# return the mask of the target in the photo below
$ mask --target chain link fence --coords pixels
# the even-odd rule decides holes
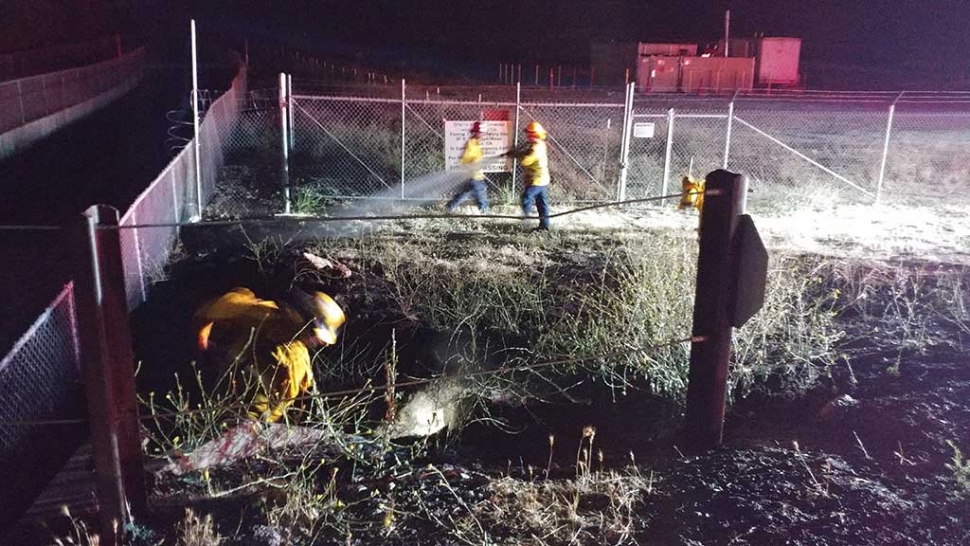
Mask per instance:
[[[629,106],[616,91],[467,86],[398,88],[395,98],[389,85],[359,87],[361,96],[296,94],[282,100],[293,122],[288,168],[284,170],[281,98],[276,90],[252,97],[235,134],[219,191],[232,197],[218,213],[231,217],[252,217],[281,212],[284,208],[284,172],[288,173],[297,210],[310,211],[318,200],[370,198],[437,200],[446,198],[451,188],[426,184],[426,180],[445,169],[445,125],[447,121],[508,119],[510,146],[528,123],[536,120],[547,129],[553,199],[561,203],[645,198],[679,191],[682,176],[699,177],[721,167],[748,175],[754,202],[776,200],[779,193],[820,194],[860,203],[930,194],[941,177],[953,181],[965,179],[970,163],[965,150],[970,138],[970,94],[899,94],[749,93],[733,96],[668,94],[636,95]],[[498,200],[514,201],[522,181],[520,172],[486,173]]]
[[[867,108],[858,109],[848,105],[818,110],[810,104],[765,110],[761,108],[747,109],[741,103],[735,111],[729,166],[747,175],[754,191],[792,188],[821,185],[836,185],[874,197],[877,190],[888,113]]]
[[[230,151],[238,140],[240,112],[247,94],[247,74],[244,64],[240,68],[228,91],[216,100],[208,104],[199,128],[199,162],[195,158],[195,150],[193,140],[179,152],[157,178],[139,196],[120,219],[120,226],[162,225],[158,227],[122,229],[120,233],[128,308],[132,310],[147,299],[147,289],[160,275],[178,239],[178,224],[199,215],[201,209],[208,207],[207,213],[218,206],[217,180],[225,175],[223,168]]]
[[[87,427],[75,424],[53,425],[33,425],[35,421],[76,419],[86,415],[80,384],[80,364],[75,321],[73,287],[69,283],[0,362],[0,451],[0,483],[4,483],[0,495],[0,522],[14,522],[25,508],[24,503],[33,498],[70,456],[79,441],[86,433]]]
[[[326,197],[403,197],[401,190],[402,156],[402,102],[389,99],[361,99],[339,98],[323,99],[302,97],[294,102],[295,138],[292,161],[294,175],[310,187],[319,188]]]
[[[965,194],[967,182],[970,178],[970,107],[965,110],[928,112],[913,108],[908,105],[900,105],[895,114],[888,143],[887,159],[883,189],[887,196],[906,196],[916,199],[941,199]]]

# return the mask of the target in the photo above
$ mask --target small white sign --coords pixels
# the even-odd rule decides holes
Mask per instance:
[[[655,133],[655,123],[651,122],[634,122],[633,133],[634,138],[653,138]]]
[[[510,121],[481,121],[479,142],[483,156],[482,165],[482,172],[507,172],[511,170],[511,161],[506,158],[496,157],[508,151],[511,146],[510,136],[511,132]],[[446,170],[452,170],[460,168],[465,146],[470,136],[470,130],[475,121],[463,121],[445,120],[445,164]]]

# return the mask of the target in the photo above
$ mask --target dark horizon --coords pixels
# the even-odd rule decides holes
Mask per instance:
[[[262,0],[239,2],[197,2],[207,12],[222,10],[305,33],[326,33],[327,38],[350,42],[363,47],[418,47],[463,57],[516,60],[581,61],[588,58],[591,41],[658,41],[713,42],[722,37],[724,11],[730,8],[732,36],[750,36],[759,31],[769,36],[802,37],[806,60],[823,62],[842,61],[869,66],[908,65],[966,62],[970,46],[970,2],[951,0],[920,2],[912,0],[874,0],[852,3],[830,0],[805,1],[783,6],[766,0],[651,2],[628,0],[559,0],[553,3],[537,0],[484,0],[477,2],[454,0],[371,1],[337,0],[294,0],[284,3]]]
[[[311,47],[318,54],[351,54],[364,63],[425,63],[433,61],[451,65],[490,66],[499,62],[550,62],[579,65],[588,64],[592,42],[672,41],[703,44],[715,42],[723,36],[724,10],[731,9],[731,36],[744,37],[759,32],[769,36],[801,37],[803,66],[831,65],[896,69],[947,76],[948,81],[966,81],[970,76],[970,3],[963,0],[874,0],[852,3],[829,0],[793,2],[785,6],[766,0],[731,0],[666,2],[635,0],[560,0],[553,2],[534,0],[419,0],[401,1],[379,0],[216,0],[134,1],[125,6],[103,0],[9,0],[0,11],[7,28],[0,46],[7,51],[84,38],[105,32],[146,33],[154,30],[152,16],[181,22],[196,16],[202,28],[239,40],[243,38]]]

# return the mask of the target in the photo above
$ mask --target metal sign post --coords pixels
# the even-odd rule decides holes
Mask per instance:
[[[745,176],[718,169],[707,175],[701,219],[696,291],[694,307],[685,429],[687,447],[693,451],[708,450],[721,444],[725,411],[730,352],[734,327],[742,324],[760,308],[759,294],[763,302],[763,280],[767,270],[767,256],[758,238],[750,233],[753,223],[748,229],[747,242],[742,246],[738,231],[746,201],[747,183]],[[751,262],[743,268],[742,248],[749,248]],[[763,252],[756,252],[759,245]]]
[[[519,132],[519,124],[521,104],[521,82],[516,83],[516,103],[514,120],[513,139],[513,148],[518,150]],[[512,174],[511,181],[513,192],[516,192],[516,180],[518,160],[513,157],[512,168]]]

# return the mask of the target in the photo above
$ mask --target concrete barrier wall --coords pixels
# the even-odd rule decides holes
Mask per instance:
[[[144,74],[144,50],[140,49],[121,58],[89,66],[82,69],[89,74],[97,74],[101,84],[90,87],[90,91],[86,96],[75,93],[71,104],[64,104],[64,107],[37,119],[29,120],[0,134],[0,161],[20,152],[57,131],[103,108],[124,95],[137,86]],[[18,82],[4,82],[4,86],[10,88]],[[45,76],[39,76],[28,80],[34,80]]]

